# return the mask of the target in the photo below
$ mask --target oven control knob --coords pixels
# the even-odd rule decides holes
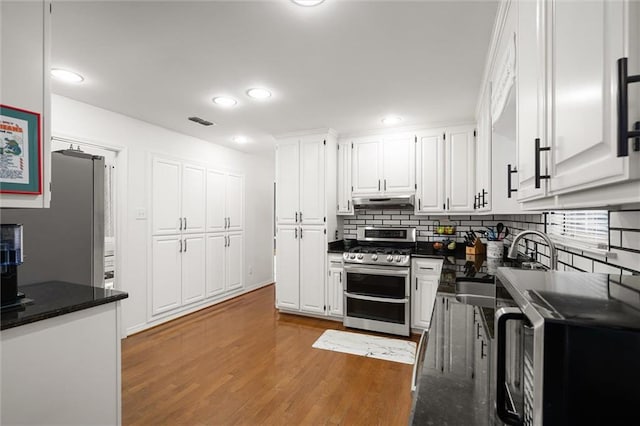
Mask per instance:
[[[390,262],[394,261],[393,260],[393,256],[392,255],[388,255],[387,257],[387,261]]]
[[[351,259],[355,259],[356,255],[354,254],[350,254],[349,257]]]
[[[378,257],[378,255],[376,254],[372,254],[371,258],[371,260],[376,261],[377,261]]]
[[[401,262],[402,258],[402,257],[398,255],[398,256],[395,257],[395,261],[397,262]]]
[[[364,258],[363,254],[358,254],[357,257],[357,259],[362,260]]]

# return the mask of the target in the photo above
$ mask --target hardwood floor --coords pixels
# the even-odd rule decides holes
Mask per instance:
[[[412,365],[403,364],[312,348],[312,344],[327,328],[344,329],[341,323],[278,313],[274,307],[274,286],[272,285],[177,320],[129,337],[122,343],[123,424],[158,425],[166,424],[201,425],[207,424],[288,425],[324,424],[329,425],[407,425],[411,404],[410,386]]]

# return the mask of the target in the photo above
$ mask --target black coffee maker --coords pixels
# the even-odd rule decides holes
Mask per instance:
[[[0,279],[1,301],[1,307],[7,307],[14,306],[20,303],[25,294],[18,292],[18,266],[23,263],[23,225],[19,224],[2,224],[0,227],[0,265],[1,275]]]

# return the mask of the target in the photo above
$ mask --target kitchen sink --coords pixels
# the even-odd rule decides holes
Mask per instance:
[[[495,283],[491,280],[487,280],[463,278],[458,278],[455,284],[456,300],[465,304],[491,308],[495,306]]]

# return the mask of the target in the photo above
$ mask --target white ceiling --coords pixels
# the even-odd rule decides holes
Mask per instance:
[[[403,116],[402,126],[472,120],[497,6],[497,1],[361,1],[327,0],[319,6],[311,8],[298,7],[289,0],[267,1],[138,1],[54,1],[52,20],[52,66],[75,70],[85,76],[85,83],[74,85],[54,81],[52,87],[56,93],[189,135],[249,152],[272,150],[275,134],[329,127],[342,134],[382,128],[381,117],[390,114]],[[256,85],[273,89],[274,96],[269,101],[256,101],[246,97],[245,90]],[[238,104],[228,110],[215,106],[210,99],[217,95],[228,95],[238,99]],[[194,115],[216,122],[217,126],[204,127],[186,119]],[[230,140],[238,133],[248,136],[251,142],[240,146]]]

